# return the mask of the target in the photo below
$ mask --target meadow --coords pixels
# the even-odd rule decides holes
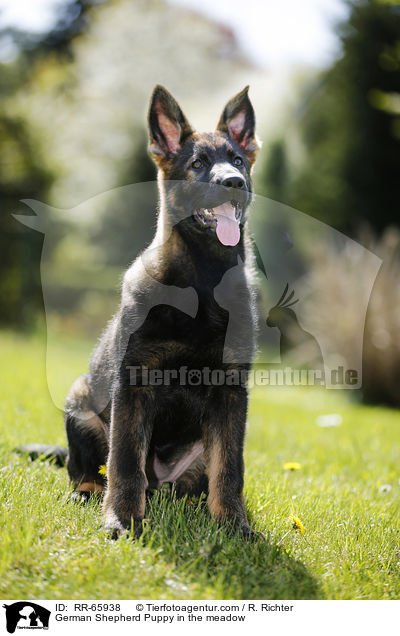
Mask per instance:
[[[25,336],[3,331],[0,335],[2,356],[1,375],[0,511],[1,519],[0,566],[0,597],[14,599],[383,599],[400,598],[400,461],[400,415],[396,410],[362,405],[340,391],[259,387],[252,391],[246,447],[245,493],[251,526],[266,536],[249,543],[225,526],[219,528],[209,515],[204,500],[177,499],[169,486],[157,491],[147,504],[145,530],[139,542],[128,539],[112,540],[102,531],[100,503],[94,500],[85,506],[70,501],[71,489],[65,469],[58,469],[47,461],[31,461],[13,451],[19,444],[33,442],[65,444],[62,413],[53,405],[47,387],[45,361],[46,341],[41,335]],[[61,341],[54,352],[68,373],[57,376],[60,394],[69,390],[65,377],[86,370],[88,343],[77,341],[73,345]]]

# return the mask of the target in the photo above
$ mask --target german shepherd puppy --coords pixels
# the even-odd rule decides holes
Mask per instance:
[[[68,444],[67,468],[76,491],[84,497],[105,489],[103,504],[104,527],[116,536],[131,528],[140,536],[145,510],[145,491],[168,481],[174,482],[177,495],[207,493],[210,513],[218,520],[228,519],[246,535],[252,534],[247,521],[243,497],[244,464],[243,454],[248,398],[247,383],[213,386],[211,382],[188,385],[179,381],[178,369],[248,370],[254,350],[254,314],[248,267],[251,258],[246,231],[246,212],[251,199],[252,186],[250,174],[258,149],[255,133],[255,118],[247,87],[227,103],[214,133],[200,134],[194,131],[174,98],[162,86],[157,86],[152,95],[149,113],[150,154],[159,168],[160,207],[156,236],[153,242],[125,273],[119,310],[105,331],[92,357],[89,372],[75,381],[66,400],[65,421]],[[191,289],[196,291],[197,313],[192,316],[156,295],[160,286],[166,289]],[[236,332],[232,342],[226,342],[227,326],[233,314],[217,303],[213,292],[233,267],[237,273],[224,287],[222,297],[231,296]],[[144,381],[143,370],[175,370],[172,381],[153,386]],[[147,315],[137,322],[142,305],[149,307]],[[138,370],[139,382],[132,383],[131,368]],[[99,474],[99,466],[107,463],[107,478]]]

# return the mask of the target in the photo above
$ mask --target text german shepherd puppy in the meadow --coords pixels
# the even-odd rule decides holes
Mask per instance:
[[[255,116],[246,88],[226,105],[214,133],[200,134],[194,131],[176,101],[164,88],[157,86],[152,95],[149,113],[150,152],[159,169],[160,207],[155,239],[124,274],[120,309],[108,326],[92,356],[89,373],[76,379],[66,400],[65,422],[68,441],[68,472],[76,490],[84,496],[105,489],[103,505],[105,528],[116,536],[133,526],[136,534],[140,534],[145,513],[145,490],[173,480],[178,495],[207,493],[210,513],[218,520],[228,519],[246,535],[252,534],[247,521],[243,496],[244,463],[243,452],[248,400],[247,385],[181,384],[178,379],[153,387],[139,380],[132,385],[130,369],[228,369],[245,370],[249,368],[254,350],[254,313],[249,273],[251,257],[246,231],[246,214],[252,191],[250,174],[258,149],[255,133]],[[197,295],[197,312],[193,317],[166,302],[154,302],[138,329],[136,319],[140,309],[159,286],[194,289]],[[230,313],[217,302],[214,291],[228,273],[222,296],[231,295]],[[229,319],[234,320],[237,329],[231,343],[225,341]],[[107,462],[107,478],[99,474],[99,466]],[[237,275],[229,280],[231,268],[236,268]]]

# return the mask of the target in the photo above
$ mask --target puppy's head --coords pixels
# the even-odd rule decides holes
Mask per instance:
[[[193,231],[213,237],[223,245],[232,246],[238,244],[252,190],[251,172],[259,147],[255,134],[255,120],[254,111],[248,96],[248,86],[229,101],[223,111],[214,133],[196,133],[172,95],[160,86],[156,86],[152,96],[149,112],[150,153],[160,170],[166,190],[168,212],[177,218],[190,217]]]

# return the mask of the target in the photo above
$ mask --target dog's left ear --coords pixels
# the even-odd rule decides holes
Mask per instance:
[[[245,88],[228,102],[225,107],[218,123],[216,130],[226,134],[242,148],[251,163],[255,161],[257,153],[260,147],[260,143],[257,138],[255,132],[255,116],[253,107],[248,96],[249,85]]]

